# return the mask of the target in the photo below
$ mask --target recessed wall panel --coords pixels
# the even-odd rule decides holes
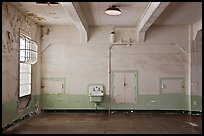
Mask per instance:
[[[160,86],[161,88],[162,94],[167,94],[176,93],[183,94],[184,92],[184,86],[185,88],[184,83],[184,79],[182,78],[163,78],[162,77]]]
[[[113,98],[115,99],[113,99],[115,103],[135,103],[136,101],[136,97],[137,93],[136,89],[137,85],[136,74],[137,73],[124,71],[120,71],[118,72],[114,72],[113,77]]]
[[[43,93],[52,93],[50,94],[55,93],[53,94],[60,93],[64,93],[65,88],[64,90],[65,84],[64,79],[43,79],[42,85],[42,89]]]

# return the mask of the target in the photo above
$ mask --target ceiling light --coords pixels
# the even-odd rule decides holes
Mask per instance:
[[[107,8],[105,12],[105,13],[109,15],[114,15],[112,16],[116,15],[120,15],[121,14],[121,10],[118,8],[115,7],[117,6],[112,6],[108,8]]]
[[[57,2],[35,2],[38,4],[60,4]]]

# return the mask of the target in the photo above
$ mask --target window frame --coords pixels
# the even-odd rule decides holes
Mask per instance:
[[[22,96],[20,96],[20,90],[21,92],[20,87],[21,87],[20,82],[21,82],[20,79],[21,72],[20,71],[20,67],[21,67],[19,62],[19,86],[18,97],[20,98],[28,96],[31,96],[32,92],[32,64],[27,64],[30,65],[31,69],[30,76],[30,82],[31,80],[30,85],[30,93]],[[28,84],[29,84],[29,83],[28,82]]]
[[[18,83],[19,87],[18,88],[18,95],[19,101],[22,97],[23,100],[25,97],[31,97],[32,93],[32,64],[35,64],[37,62],[38,56],[38,47],[37,43],[32,40],[28,33],[21,29],[19,29],[19,39],[18,37],[19,42],[19,46],[18,65],[18,76],[19,81]],[[28,76],[28,80],[29,80],[28,84],[29,84],[28,88],[30,92],[28,94],[22,95],[20,97],[22,86],[21,82],[24,82],[20,79],[22,78],[22,73],[21,68],[22,68],[21,64],[25,64],[29,65],[30,69],[29,67],[30,70],[25,70],[25,71]],[[25,41],[25,43],[22,47],[21,41],[22,42],[21,40]],[[22,53],[25,53],[23,56]],[[23,57],[23,61],[22,59]]]
[[[21,89],[20,91],[21,84],[20,86],[21,80],[20,81],[21,73],[21,63],[25,63],[27,61],[22,62],[24,61],[21,61],[21,52],[20,54],[21,50],[21,41],[20,41],[22,37],[22,35],[29,40],[33,42],[31,39],[31,38],[28,33],[27,34],[24,30],[20,29],[19,28],[19,33],[18,37],[19,35],[18,41],[19,39],[19,44],[18,59],[18,76],[19,74],[18,78],[18,82],[19,80],[18,85],[18,98],[21,102],[23,100],[21,99],[26,99],[26,98],[30,99],[32,94],[32,64],[30,63],[27,64],[30,65],[31,69],[30,74],[30,93],[22,96],[20,96],[20,93]],[[25,50],[27,47],[28,46],[25,46]],[[26,38],[25,41],[26,43]]]

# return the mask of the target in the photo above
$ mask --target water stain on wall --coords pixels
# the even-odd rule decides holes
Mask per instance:
[[[43,20],[47,20],[45,18],[41,17],[36,14],[32,12],[27,12],[26,15],[32,18],[36,19],[40,21]]]

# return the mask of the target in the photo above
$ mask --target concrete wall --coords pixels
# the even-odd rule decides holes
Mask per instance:
[[[19,30],[21,29],[23,30],[30,35],[32,39],[38,43],[40,45],[40,37],[41,29],[39,26],[29,19],[18,10],[14,7],[12,6],[8,3],[3,2],[2,5],[2,61],[2,127],[4,127],[9,124],[16,120],[21,118],[26,115],[34,111],[36,103],[39,103],[40,93],[40,85],[41,81],[40,70],[40,61],[39,61],[34,65],[32,67],[32,76],[33,74],[32,83],[32,95],[31,100],[27,108],[22,110],[19,110],[19,102],[20,102],[18,97],[19,85]],[[39,49],[40,51],[40,46]]]
[[[192,44],[191,51],[191,96],[192,94],[191,101],[191,107],[193,111],[202,111],[202,29],[198,31],[197,30],[197,35],[196,35],[194,40]]]
[[[194,41],[196,36],[198,31],[201,30],[202,30],[202,20],[200,20],[198,21],[192,25],[192,37]]]
[[[202,54],[201,49],[202,40],[195,40],[191,50],[191,39],[194,39],[196,29],[200,27],[200,22],[196,23],[191,30],[188,25],[172,26],[167,26],[153,25],[146,33],[146,38],[144,43],[136,43],[137,34],[135,27],[110,27],[104,26],[98,27],[90,26],[89,31],[89,42],[82,42],[80,38],[80,33],[75,26],[39,26],[14,7],[9,4],[4,2],[2,6],[2,96],[2,117],[3,121],[2,126],[3,127],[24,116],[29,113],[34,112],[39,105],[44,109],[75,109],[79,110],[84,109],[95,109],[95,104],[90,102],[88,94],[88,85],[93,84],[100,84],[104,86],[105,90],[105,95],[102,101],[98,106],[99,109],[106,110],[110,109],[115,110],[125,109],[144,110],[185,110],[202,111],[202,87],[201,80],[202,67],[201,58]],[[18,85],[19,81],[19,29],[26,31],[31,37],[39,45],[38,62],[32,66],[32,95],[31,100],[27,108],[19,111]],[[122,73],[135,73],[136,79],[136,90],[135,88],[136,99],[136,103],[115,103],[113,93],[116,84],[114,74]],[[130,46],[121,45],[119,46],[113,46],[111,50],[109,49],[111,44],[110,33],[114,30],[116,34],[116,43],[134,43]],[[170,84],[174,87],[178,82],[182,82],[182,89],[168,90],[167,94],[162,87],[163,82]],[[109,93],[109,76],[108,71],[109,65],[111,68],[111,88]],[[111,51],[111,65],[109,63],[109,51]],[[54,91],[51,93],[45,91],[50,89]],[[109,103],[109,95],[111,99],[111,103]],[[192,70],[190,63],[192,60]]]
[[[132,109],[139,110],[143,109],[166,110],[188,110],[189,89],[188,78],[188,57],[189,33],[189,27],[185,25],[181,26],[154,26],[146,33],[146,41],[143,43],[136,43],[136,28],[132,27],[113,28],[116,34],[116,43],[129,43],[129,41],[135,43],[131,46],[114,46],[111,51],[111,68],[112,72],[117,71],[123,72],[126,71],[137,71],[138,75],[137,103],[133,104],[120,104],[112,102],[111,105],[111,109]],[[57,92],[51,94],[42,92],[42,107],[45,109],[95,109],[94,103],[90,103],[87,89],[89,84],[102,84],[105,88],[105,95],[101,104],[100,103],[98,109],[109,109],[108,67],[110,40],[110,34],[113,29],[112,27],[90,27],[90,40],[86,43],[80,42],[80,34],[76,28],[71,26],[46,26],[42,28],[44,32],[42,46],[42,84],[45,82],[53,82],[54,80],[61,79],[65,80],[65,88],[63,93],[58,93]],[[160,83],[165,79],[177,79],[180,78],[184,80],[184,88],[182,93],[174,90],[167,94],[162,94],[162,91]],[[114,99],[112,95],[110,99]]]

